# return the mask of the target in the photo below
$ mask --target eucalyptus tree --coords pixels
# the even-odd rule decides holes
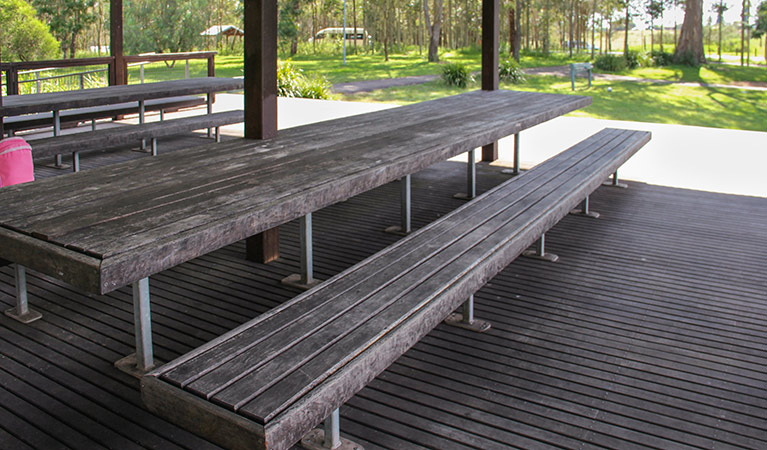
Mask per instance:
[[[651,38],[651,51],[655,50],[654,49],[654,27],[655,21],[661,17],[663,9],[663,4],[662,0],[648,0],[645,5],[645,9],[647,14],[650,18]]]
[[[750,9],[751,5],[750,0],[743,0],[742,4],[741,21],[741,33],[740,58],[741,66],[744,66],[744,56],[746,64],[750,64],[750,50],[749,46],[750,40]]]
[[[125,47],[127,52],[135,54],[152,51],[157,52],[174,52],[189,51],[199,46],[202,42],[201,32],[206,29],[206,8],[208,4],[207,0],[166,0],[159,2],[155,0],[132,0],[125,3],[125,24]]]
[[[428,57],[428,62],[439,62],[439,45],[442,23],[442,0],[433,0],[433,8],[430,14],[429,0],[423,0],[425,24],[429,36]]]
[[[38,15],[47,23],[54,36],[60,41],[63,54],[65,58],[68,52],[70,58],[75,58],[77,38],[84,30],[96,21],[97,17],[93,9],[97,0],[33,0],[32,4],[37,10]]]
[[[674,61],[678,63],[697,64],[705,63],[705,55],[703,47],[702,6],[702,0],[686,0],[684,20],[679,35],[679,39],[673,57]]]
[[[757,10],[757,17],[753,35],[755,38],[759,39],[763,36],[765,36],[765,44],[764,48],[765,54],[765,62],[767,62],[767,0],[762,0],[762,2],[758,5]]]
[[[719,0],[718,3],[712,4],[712,10],[717,14],[718,32],[718,59],[720,63],[722,60],[721,52],[722,42],[722,33],[723,19],[723,15],[729,8],[729,7],[724,0]]]

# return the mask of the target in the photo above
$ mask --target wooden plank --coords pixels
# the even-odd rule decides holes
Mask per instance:
[[[53,109],[60,110],[139,101],[159,98],[237,90],[242,89],[244,84],[242,79],[232,78],[225,78],[203,77],[141,84],[113,86],[73,91],[9,96],[4,97],[2,115],[9,116],[51,111]]]
[[[348,307],[336,297],[347,294],[346,301],[361,302],[356,290],[370,291],[371,287],[383,280],[393,280],[397,278],[397,274],[434,254],[440,247],[433,248],[437,239],[445,240],[445,245],[451,244],[450,235],[460,236],[480,226],[467,218],[480,217],[493,207],[501,206],[500,212],[509,211],[519,207],[522,199],[544,184],[550,177],[545,177],[545,169],[527,172],[524,177],[504,187],[498,187],[486,194],[481,202],[472,202],[455,211],[449,216],[388,248],[384,252],[320,286],[312,296],[306,294],[287,305],[223,337],[219,341],[205,346],[216,350],[210,358],[199,360],[194,364],[184,364],[186,373],[198,374],[213,361],[222,359],[221,353],[227,353],[221,343],[232,338],[227,344],[236,353],[242,351],[241,342],[250,342],[254,348],[262,341],[259,335],[269,336],[269,330],[281,330],[288,325],[296,326],[298,317],[311,317],[318,325],[332,319],[335,311],[345,311]],[[562,169],[578,162],[578,156],[571,153],[545,163],[550,167]],[[168,370],[168,378],[183,386],[193,381],[175,371]],[[294,341],[297,337],[284,336],[276,339],[287,342]],[[265,354],[260,354],[253,358],[257,361],[264,360]],[[281,310],[292,307],[290,314],[282,315]],[[191,354],[183,359],[189,360],[197,357]],[[417,250],[421,248],[427,251],[425,255]],[[203,354],[206,350],[202,348],[196,353]],[[179,359],[174,365],[182,365]],[[508,197],[516,199],[509,203]],[[309,323],[310,330],[316,326]]]

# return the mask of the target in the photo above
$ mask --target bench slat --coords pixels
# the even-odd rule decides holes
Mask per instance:
[[[366,269],[360,273],[346,274],[337,282],[327,282],[311,299],[321,304],[323,309],[308,309],[308,304],[314,302],[300,301],[294,305],[298,310],[291,313],[291,317],[301,317],[294,322],[283,322],[279,326],[269,322],[268,327],[263,323],[242,333],[237,333],[231,342],[220,341],[215,344],[212,352],[201,354],[197,361],[186,363],[179,368],[169,371],[165,377],[183,387],[194,381],[183,373],[200,374],[203,367],[210,367],[215,360],[227,360],[227,367],[219,367],[228,370],[219,377],[230,381],[233,373],[242,372],[248,365],[247,361],[230,367],[228,352],[241,353],[241,341],[245,339],[258,348],[250,360],[261,363],[271,357],[268,343],[262,342],[260,335],[265,335],[276,326],[288,329],[314,329],[343,313],[354,300],[357,291],[371,292],[371,285],[380,284],[380,279],[394,281],[404,267],[414,267],[441,249],[434,244],[441,241],[445,247],[452,243],[451,239],[458,239],[476,225],[474,217],[485,215],[487,210],[497,210],[497,215],[511,208],[515,211],[521,208],[519,202],[548,182],[555,171],[561,171],[576,164],[590,164],[597,157],[584,161],[579,159],[581,154],[571,153],[572,157],[557,159],[548,163],[549,171],[538,170],[527,173],[525,177],[501,190],[497,189],[486,193],[482,202],[472,202],[453,214],[459,218],[454,221],[444,220],[407,240],[407,247],[398,249],[401,255],[394,257],[393,250],[382,255],[378,259],[364,263]],[[269,342],[276,341],[276,347],[284,347],[284,342],[295,342],[300,336],[283,333],[284,329],[280,329],[269,336]],[[206,388],[198,384],[188,387],[207,397],[217,388],[215,384]],[[313,313],[308,318],[300,316],[307,312]],[[278,318],[287,316],[278,314]],[[516,199],[509,203],[509,198]]]
[[[242,122],[244,121],[243,111],[228,111],[216,113],[135,125],[91,131],[28,141],[35,157],[50,156],[58,154],[117,146],[138,141],[143,138],[156,138],[170,136],[198,129],[211,128]]]

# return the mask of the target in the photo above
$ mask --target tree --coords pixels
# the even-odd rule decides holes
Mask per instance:
[[[68,50],[70,58],[74,58],[76,50],[76,41],[79,34],[96,21],[97,16],[93,10],[96,0],[33,0],[33,4],[42,18],[47,22],[52,32],[61,43],[63,53],[65,58]]]
[[[52,59],[56,57],[59,49],[59,44],[51,34],[47,26],[36,18],[36,10],[23,0],[0,0],[0,48],[3,52],[2,57],[7,61],[26,61]]]
[[[663,10],[663,2],[660,0],[648,0],[645,6],[646,11],[650,18],[651,38],[651,51],[655,50],[654,49],[654,25],[655,21],[661,17]]]
[[[288,42],[290,46],[290,55],[292,56],[297,53],[298,38],[298,22],[301,11],[299,0],[287,0],[279,10],[278,35],[279,39],[284,42]]]
[[[753,34],[755,38],[759,39],[763,36],[765,36],[765,60],[767,63],[767,0],[763,0],[757,7],[757,18]]]
[[[740,48],[741,58],[740,57],[742,67],[744,64],[744,56],[747,62],[750,62],[750,49],[746,48],[750,40],[749,34],[748,36],[750,16],[750,6],[751,8],[750,0],[743,0],[741,18],[741,44]]]
[[[685,13],[683,23],[679,34],[679,38],[673,59],[676,63],[695,64],[700,64],[705,63],[705,55],[703,47],[702,6],[702,0],[686,0],[685,5]]]
[[[167,0],[160,2],[153,0],[132,0],[125,3],[125,48],[128,53],[136,54],[146,52],[170,52],[191,51],[203,42],[200,33],[206,29],[205,13],[208,2],[204,0]]]
[[[721,54],[722,40],[723,15],[729,8],[727,4],[723,0],[719,0],[719,2],[712,5],[712,10],[717,14],[718,32],[718,59],[720,63],[722,60]]]
[[[425,25],[429,34],[428,62],[439,62],[439,42],[441,33],[442,19],[442,0],[434,0],[434,7],[433,24],[429,12],[429,0],[423,0],[424,8]]]

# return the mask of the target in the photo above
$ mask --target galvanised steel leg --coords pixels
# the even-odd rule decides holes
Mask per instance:
[[[213,94],[208,92],[207,97],[207,111],[208,115],[213,113]],[[207,137],[210,138],[212,137],[212,129],[208,127],[207,132]]]
[[[136,364],[138,369],[145,371],[151,369],[154,365],[152,342],[151,325],[150,297],[149,286],[149,278],[144,278],[133,283],[134,320],[136,344]]]
[[[134,327],[136,352],[116,362],[115,366],[119,369],[133,376],[140,377],[154,367],[155,363],[153,354],[151,322],[149,278],[144,278],[133,283],[132,289],[133,297]]]
[[[92,131],[96,131],[97,128],[96,123],[96,119],[92,119],[91,124]]]
[[[400,179],[401,193],[401,224],[398,226],[391,226],[386,228],[384,232],[401,235],[407,235],[412,231],[411,226],[411,175],[407,175]]]
[[[79,172],[80,170],[80,165],[79,152],[73,152],[72,154],[73,168],[73,172]]]
[[[474,295],[472,294],[463,305],[461,314],[457,313],[451,313],[445,321],[446,325],[455,326],[477,332],[485,332],[491,328],[491,324],[486,321],[475,319],[474,314]]]
[[[454,198],[468,200],[470,200],[476,197],[476,173],[475,150],[471,150],[468,152],[467,171],[467,193],[459,193],[454,195]]]
[[[539,239],[536,244],[536,248],[533,250],[526,250],[522,255],[529,258],[538,259],[547,261],[552,262],[557,262],[560,258],[555,254],[547,253],[545,249],[545,232]]]
[[[282,280],[282,283],[288,285],[302,289],[309,289],[315,285],[319,284],[319,280],[314,279],[313,274],[313,254],[312,231],[312,214],[310,213],[299,219],[300,235],[301,259],[301,274],[292,274]]]
[[[139,123],[144,125],[145,121],[145,101],[140,99],[139,104]],[[142,151],[146,151],[146,140],[142,138],[141,142],[141,146],[140,147]]]
[[[621,188],[627,188],[628,186],[627,184],[619,182],[618,174],[617,170],[616,170],[609,181],[608,181],[602,184],[605,186],[607,186]]]
[[[335,449],[341,445],[340,432],[340,414],[339,409],[335,409],[331,414],[324,422],[324,447],[331,449]]]
[[[512,169],[505,169],[501,172],[505,174],[517,175],[519,174],[520,166],[520,133],[516,133],[514,136],[513,164]]]
[[[157,138],[153,138],[155,137],[151,138],[151,155],[153,156],[157,156],[158,153],[157,148]]]
[[[215,141],[216,143],[220,143],[221,141],[220,127],[215,127]]]
[[[54,137],[61,135],[61,126],[60,111],[56,110],[53,113],[53,133]],[[54,159],[54,163],[50,167],[61,169],[65,169],[69,167],[69,166],[63,163],[62,154],[56,154]]]
[[[363,447],[340,436],[340,416],[339,409],[335,409],[325,420],[322,429],[315,429],[308,433],[300,442],[300,447],[309,450],[325,450],[329,449],[342,450],[364,450]]]
[[[24,266],[18,264],[14,264],[16,291],[16,306],[5,311],[6,315],[22,323],[30,323],[41,318],[42,314],[36,311],[29,309],[28,302],[28,296],[26,278],[26,271]]]
[[[589,204],[589,196],[587,195],[581,204],[579,208],[573,209],[569,214],[585,216],[592,218],[599,218],[600,216],[599,212],[590,211]]]

